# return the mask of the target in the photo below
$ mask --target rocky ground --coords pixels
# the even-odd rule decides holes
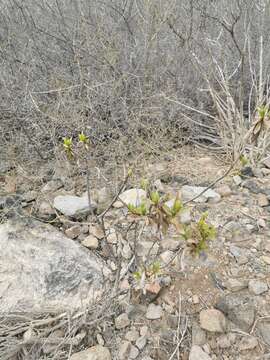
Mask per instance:
[[[153,359],[226,360],[257,360],[270,358],[270,185],[270,165],[268,160],[259,168],[253,169],[247,166],[238,169],[194,201],[190,201],[227,168],[212,156],[190,156],[183,165],[179,159],[147,163],[141,173],[146,173],[160,193],[180,194],[186,205],[180,216],[182,223],[188,224],[199,217],[202,212],[208,211],[208,220],[217,228],[217,237],[209,243],[209,250],[195,257],[185,250],[187,244],[171,228],[165,236],[158,237],[154,228],[129,218],[124,203],[136,202],[144,192],[138,189],[139,179],[134,178],[131,183],[124,184],[118,198],[116,189],[99,180],[91,188],[91,208],[84,178],[65,172],[63,167],[54,167],[53,171],[42,166],[38,176],[33,176],[19,168],[12,168],[6,164],[0,165],[0,200],[1,222],[0,226],[1,268],[0,276],[1,318],[0,332],[2,359],[64,359],[81,360],[132,359],[149,360]],[[158,262],[160,270],[145,287],[140,288],[133,275],[143,267]],[[59,315],[68,320],[59,324]],[[13,318],[18,312],[23,319]]]

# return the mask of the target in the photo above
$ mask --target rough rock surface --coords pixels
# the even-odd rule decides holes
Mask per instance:
[[[55,209],[56,209],[63,214],[69,217],[73,217],[77,218],[78,217],[85,216],[91,213],[91,207],[92,209],[93,211],[96,207],[96,203],[92,202],[90,209],[89,204],[87,193],[84,196],[80,197],[72,195],[59,195],[55,197],[54,201],[54,205]]]
[[[104,284],[102,272],[103,264],[79,244],[69,239],[50,225],[31,220],[13,220],[0,225],[0,294],[1,298],[0,307],[0,312],[12,311],[43,310],[48,308],[61,309],[73,309],[87,303],[101,292],[101,288]]]
[[[72,355],[70,359],[71,360],[111,360],[111,358],[110,351],[105,347],[98,345],[85,350],[79,352]]]

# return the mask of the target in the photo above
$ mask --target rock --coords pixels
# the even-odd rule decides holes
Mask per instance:
[[[156,305],[152,303],[150,304],[149,305],[147,309],[146,316],[146,318],[149,320],[153,320],[160,319],[162,317],[163,313],[163,311],[160,305]]]
[[[232,279],[228,279],[224,284],[227,289],[233,292],[236,292],[244,289],[247,288],[248,284],[249,283],[245,280],[241,280],[237,279],[230,278]]]
[[[194,197],[199,195],[200,193],[206,189],[205,187],[195,186],[184,185],[181,189],[181,193],[182,199],[184,202],[189,201],[191,201]],[[211,189],[209,189],[199,197],[193,201],[203,203],[209,201],[215,203],[219,202],[221,198],[221,196],[215,191]]]
[[[111,228],[112,229],[109,229],[106,237],[109,244],[117,244],[118,242],[118,237],[120,237],[120,234],[117,234],[115,229]]]
[[[119,350],[119,354],[118,352],[119,358],[120,360],[124,360],[128,359],[131,348],[131,343],[127,341],[123,341],[120,345]]]
[[[269,205],[269,201],[267,196],[265,194],[259,193],[257,196],[257,201],[259,206],[264,207],[268,206]]]
[[[100,345],[97,345],[90,348],[79,352],[74,354],[70,357],[70,360],[111,360],[111,357],[110,352],[107,348]]]
[[[232,177],[234,178],[233,179],[234,183],[238,186],[242,183],[242,179],[241,176],[237,175],[236,175]]]
[[[92,235],[87,236],[82,242],[82,245],[90,249],[93,249],[94,250],[98,248],[99,244],[99,242],[97,238]]]
[[[250,280],[248,286],[250,292],[255,295],[260,295],[268,291],[268,287],[267,283],[264,282],[260,280],[257,280],[253,279],[255,280]]]
[[[242,338],[238,346],[239,350],[242,351],[251,350],[258,346],[258,342],[257,338],[256,338],[252,336],[246,336]]]
[[[249,166],[244,166],[241,170],[241,176],[246,177],[254,177],[254,174],[253,169]]]
[[[128,260],[132,257],[133,253],[128,242],[125,242],[125,243],[123,247],[121,252],[124,259]]]
[[[124,328],[130,325],[130,321],[128,317],[127,313],[122,313],[122,314],[118,316],[115,320],[115,325],[116,329],[118,329],[119,330]]]
[[[65,235],[71,239],[75,239],[76,238],[80,235],[81,231],[81,227],[79,225],[75,225],[71,227],[67,229],[66,228]]]
[[[125,206],[131,204],[135,206],[139,206],[146,197],[147,196],[146,192],[142,189],[141,189],[133,188],[135,189],[131,189],[127,190],[120,195],[119,197],[121,201],[119,201],[115,202],[113,206],[117,208],[120,208]]]
[[[125,339],[131,342],[135,342],[139,337],[139,334],[137,330],[131,330],[127,332],[125,336]]]
[[[252,300],[249,296],[244,296],[241,294],[236,294],[232,293],[222,297],[219,300],[216,304],[215,307],[224,313],[228,319],[241,329],[245,331],[249,331],[255,319],[255,307]]]
[[[66,237],[52,226],[30,219],[16,219],[0,225],[0,294],[1,298],[0,307],[0,312],[17,311],[40,311],[52,308],[56,311],[74,310],[90,302],[95,297],[101,295],[104,282],[102,271],[105,267],[99,259],[85,250],[81,245]]]
[[[203,329],[208,331],[211,332],[225,332],[227,328],[227,324],[226,319],[224,315],[221,311],[214,309],[205,309],[207,310],[202,310],[200,313],[200,325]]]
[[[204,330],[200,328],[200,327],[195,321],[192,325],[192,345],[196,345],[201,346],[205,344],[206,342],[206,334]]]
[[[226,197],[231,195],[232,193],[232,192],[231,188],[227,185],[221,185],[217,188],[216,189],[217,193],[222,197]]]
[[[242,184],[242,186],[250,191],[251,193],[258,194],[262,192],[260,188],[256,182],[257,181],[251,180],[245,180]]]
[[[98,239],[100,240],[104,238],[104,232],[100,225],[96,224],[90,224],[89,229],[89,234],[94,236]]]
[[[32,202],[36,200],[38,196],[38,192],[33,190],[34,191],[30,191],[23,194],[23,200],[27,202],[28,203]]]
[[[147,340],[145,336],[142,336],[136,340],[136,345],[139,350],[144,350],[142,349],[146,346]]]
[[[89,208],[89,204],[87,194],[81,197],[80,197],[72,195],[59,195],[55,197],[53,205],[55,206],[53,207],[66,216],[73,218],[78,218],[86,216],[96,209],[96,203],[92,202],[91,206]]]
[[[136,359],[138,357],[139,353],[139,352],[138,348],[132,345],[131,346],[131,347],[129,355],[129,359]]]
[[[38,211],[38,215],[41,219],[46,220],[51,220],[56,216],[55,211],[52,207],[49,202],[45,201],[43,201],[39,204]]]
[[[189,356],[189,360],[211,360],[211,358],[207,353],[202,350],[202,348],[196,345],[193,345],[190,352]]]
[[[262,336],[264,342],[269,346],[270,346],[270,323],[266,321],[259,321],[257,327],[259,331],[261,336]]]
[[[270,169],[270,155],[268,158],[264,159],[262,163],[263,163],[263,164],[266,168]]]
[[[189,209],[185,209],[187,210],[183,210],[180,214],[180,220],[181,224],[185,224],[187,225],[191,223],[192,217],[191,219],[191,214]]]
[[[223,349],[230,348],[231,346],[231,341],[230,336],[226,334],[226,335],[224,334],[220,336],[217,339],[217,344],[219,348]]]
[[[270,265],[270,256],[261,256],[260,259],[265,263],[268,265]]]

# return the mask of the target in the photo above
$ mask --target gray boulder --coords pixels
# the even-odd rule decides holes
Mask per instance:
[[[80,245],[65,236],[52,226],[31,219],[25,220],[18,219],[0,225],[0,312],[19,311],[41,311],[49,309],[60,310],[74,310],[89,303],[101,295],[104,286],[103,271],[104,265],[98,258]]]

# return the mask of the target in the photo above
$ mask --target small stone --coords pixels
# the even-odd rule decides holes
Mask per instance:
[[[262,228],[266,228],[267,225],[264,219],[261,218],[257,220],[257,226]]]
[[[133,254],[131,249],[128,243],[126,242],[123,247],[122,250],[122,255],[124,259],[129,260],[132,256]]]
[[[270,155],[269,157],[263,160],[263,164],[266,168],[270,169]]]
[[[89,234],[94,236],[98,239],[100,240],[104,238],[104,234],[103,230],[100,225],[94,224],[90,224],[89,229]]]
[[[214,309],[205,309],[207,310],[202,310],[200,313],[200,324],[202,328],[210,332],[225,332],[227,328],[227,324],[226,319],[222,312],[218,310]]]
[[[55,197],[53,205],[55,206],[53,207],[66,216],[74,218],[80,218],[80,217],[89,215],[90,213],[96,209],[96,203],[92,202],[91,206],[89,206],[89,202],[87,196],[80,197],[72,195],[59,195]]]
[[[145,336],[143,336],[139,337],[136,341],[136,345],[139,350],[141,350],[146,346],[147,340]]]
[[[131,342],[135,342],[139,337],[139,332],[136,330],[131,330],[127,332],[125,336],[125,339]]]
[[[48,220],[53,218],[54,216],[55,218],[55,212],[50,203],[46,201],[42,201],[39,206],[38,212],[40,217],[45,220]]]
[[[227,197],[231,195],[232,193],[232,192],[231,188],[227,185],[223,184],[225,185],[222,185],[217,188],[216,187],[216,191],[220,194],[221,197]]]
[[[221,197],[218,193],[211,189],[207,190],[206,189],[206,187],[194,186],[185,185],[181,188],[181,192],[182,200],[185,201],[190,201],[198,195],[198,198],[194,199],[194,202],[198,202],[203,203],[208,201],[214,203],[216,203],[220,201]],[[201,195],[200,195],[205,189],[206,191]]]
[[[130,321],[128,317],[127,313],[122,313],[122,314],[118,316],[115,320],[115,325],[116,329],[118,329],[119,330],[124,328],[130,325]]]
[[[180,213],[180,220],[181,224],[185,224],[187,225],[191,223],[192,217],[191,219],[191,214],[189,209],[185,210]]]
[[[148,326],[142,326],[140,329],[140,334],[143,338],[143,336],[147,336],[149,331]]]
[[[90,249],[97,249],[99,245],[98,239],[92,235],[87,236],[82,242],[82,245]]]
[[[71,239],[75,239],[76,238],[80,235],[81,229],[81,227],[77,225],[75,225],[65,230],[65,235]]]
[[[118,242],[118,237],[116,232],[115,229],[111,228],[112,229],[109,229],[107,236],[107,240],[109,244],[117,244]]]
[[[167,250],[161,254],[160,257],[160,258],[164,265],[166,265],[170,264],[172,260],[175,256],[174,252],[170,251],[171,250]]]
[[[239,350],[242,351],[251,350],[258,346],[258,341],[255,337],[251,336],[246,336],[242,338],[238,346]]]
[[[153,320],[160,319],[162,317],[163,313],[163,311],[160,305],[156,305],[152,303],[150,304],[149,305],[147,309],[146,316],[146,318],[149,320]]]
[[[192,298],[193,304],[195,304],[196,305],[200,303],[200,299],[198,295],[194,295]]]
[[[260,259],[265,263],[268,265],[270,265],[270,256],[261,256]]]
[[[222,335],[217,338],[217,344],[220,348],[225,349],[231,347],[231,343],[230,339],[228,335]]]
[[[234,177],[233,175],[233,180],[236,185],[238,186],[242,183],[242,179],[239,175],[235,175]]]
[[[138,357],[139,353],[139,352],[138,348],[132,345],[131,346],[131,347],[129,355],[129,359],[136,359]]]
[[[228,279],[225,283],[225,287],[229,290],[233,292],[236,292],[244,289],[247,288],[248,284],[249,283],[245,280],[241,280],[237,279],[230,278],[232,279]]]
[[[144,189],[139,189],[133,188],[135,189],[130,189],[126,191],[119,196],[120,201],[116,201],[113,205],[114,207],[119,208],[123,207],[130,204],[130,205],[139,206],[146,197],[147,195]]]
[[[242,265],[247,264],[249,260],[246,256],[242,255],[238,257],[240,258],[237,259],[237,263],[240,265]]]
[[[90,348],[79,352],[74,354],[70,357],[70,360],[111,360],[111,357],[110,352],[107,348],[100,345],[97,345]]]
[[[128,341],[124,341],[120,344],[119,353],[119,359],[122,360],[126,360],[128,359],[131,348],[131,343]]]
[[[250,280],[248,286],[250,292],[255,295],[260,295],[268,291],[268,287],[267,283],[264,282],[260,280],[257,280],[253,279],[255,280]]]
[[[38,192],[36,191],[30,191],[26,193],[23,196],[23,200],[27,202],[28,203],[33,201],[36,200],[37,196],[38,198]]]
[[[158,281],[154,281],[150,283],[148,283],[145,285],[145,289],[148,293],[156,295],[160,292],[161,288],[161,287]]]
[[[211,360],[211,358],[207,353],[202,350],[202,348],[196,345],[193,345],[190,352],[189,356],[189,360]]]
[[[265,207],[269,205],[269,201],[266,195],[261,193],[260,192],[257,196],[258,205],[262,207]]]
[[[96,337],[97,339],[98,344],[102,346],[104,346],[105,342],[101,334],[98,333]]]

